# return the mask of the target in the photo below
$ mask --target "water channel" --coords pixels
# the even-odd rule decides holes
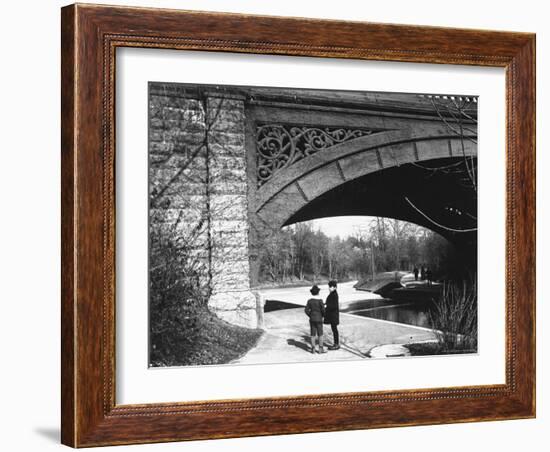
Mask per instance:
[[[429,328],[429,310],[431,305],[430,301],[399,302],[389,299],[385,299],[372,293],[356,291],[346,284],[342,289],[340,299],[340,312],[364,317]],[[308,288],[296,288],[292,289],[274,289],[266,297],[265,312],[296,308],[305,305],[305,301],[309,298]],[[320,295],[324,300],[328,292]]]
[[[376,301],[373,306],[372,300],[359,301],[341,311],[355,315],[405,324],[429,328],[429,315],[430,303],[418,301],[407,303],[397,303],[392,300],[385,299]]]

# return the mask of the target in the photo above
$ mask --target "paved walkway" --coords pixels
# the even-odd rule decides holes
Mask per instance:
[[[309,291],[310,287],[298,287],[282,288],[264,289],[260,291],[265,300],[275,300],[305,306],[308,300],[311,296]],[[343,309],[354,302],[371,298],[376,299],[381,299],[381,296],[367,292],[354,290],[353,286],[358,281],[352,281],[338,284],[338,291],[340,308]],[[320,291],[318,297],[325,300],[329,293],[327,284],[319,285]]]
[[[257,364],[346,360],[370,358],[369,352],[377,346],[389,344],[403,344],[431,340],[435,339],[434,334],[428,329],[358,316],[341,312],[339,329],[341,340],[341,349],[336,351],[329,351],[324,354],[310,354],[309,323],[303,307],[267,312],[264,318],[266,331],[259,341],[256,347],[251,350],[244,356],[232,362],[240,364]],[[332,335],[330,326],[324,325],[325,345],[332,344]]]

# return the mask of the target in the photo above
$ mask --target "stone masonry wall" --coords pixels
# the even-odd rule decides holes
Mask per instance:
[[[149,154],[150,231],[170,229],[189,244],[193,258],[200,262],[203,283],[209,285],[211,292],[208,307],[220,317],[232,323],[253,327],[257,326],[256,298],[250,291],[248,247],[246,156],[244,141],[244,104],[241,99],[221,96],[217,93],[203,93],[199,96],[180,85],[159,84],[150,84],[149,107],[150,111]]]
[[[150,88],[149,105],[149,185],[150,207],[150,232],[172,229],[175,234],[185,240],[196,257],[206,265],[208,258],[208,223],[203,220],[207,217],[207,157],[205,113],[202,101],[188,97],[184,89],[177,86],[160,84],[152,84]]]

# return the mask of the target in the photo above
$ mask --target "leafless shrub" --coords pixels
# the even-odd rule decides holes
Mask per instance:
[[[472,350],[477,350],[478,317],[477,312],[477,286],[473,277],[471,281],[465,280],[459,283],[453,282],[445,282],[443,288],[440,298],[434,303],[434,307],[429,311],[429,320],[431,327],[436,331],[436,335],[440,348],[442,352]]]
[[[163,229],[152,227],[150,233],[150,266],[149,275],[150,297],[150,326],[152,353],[153,357],[159,353],[163,354],[172,348],[163,343],[170,338],[170,332],[175,330],[186,331],[189,337],[193,337],[192,330],[196,327],[197,312],[206,309],[209,292],[206,282],[204,265],[199,259],[193,258],[193,250],[189,242],[180,238],[172,228]]]

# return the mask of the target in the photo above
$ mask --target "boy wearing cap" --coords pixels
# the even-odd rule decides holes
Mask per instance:
[[[305,313],[309,317],[311,338],[311,352],[316,354],[315,345],[315,338],[318,337],[319,349],[318,353],[326,353],[323,347],[323,318],[325,311],[323,300],[319,298],[310,298],[307,302],[305,309]],[[319,286],[315,285],[310,289],[310,292],[314,297],[318,295],[320,291]]]

